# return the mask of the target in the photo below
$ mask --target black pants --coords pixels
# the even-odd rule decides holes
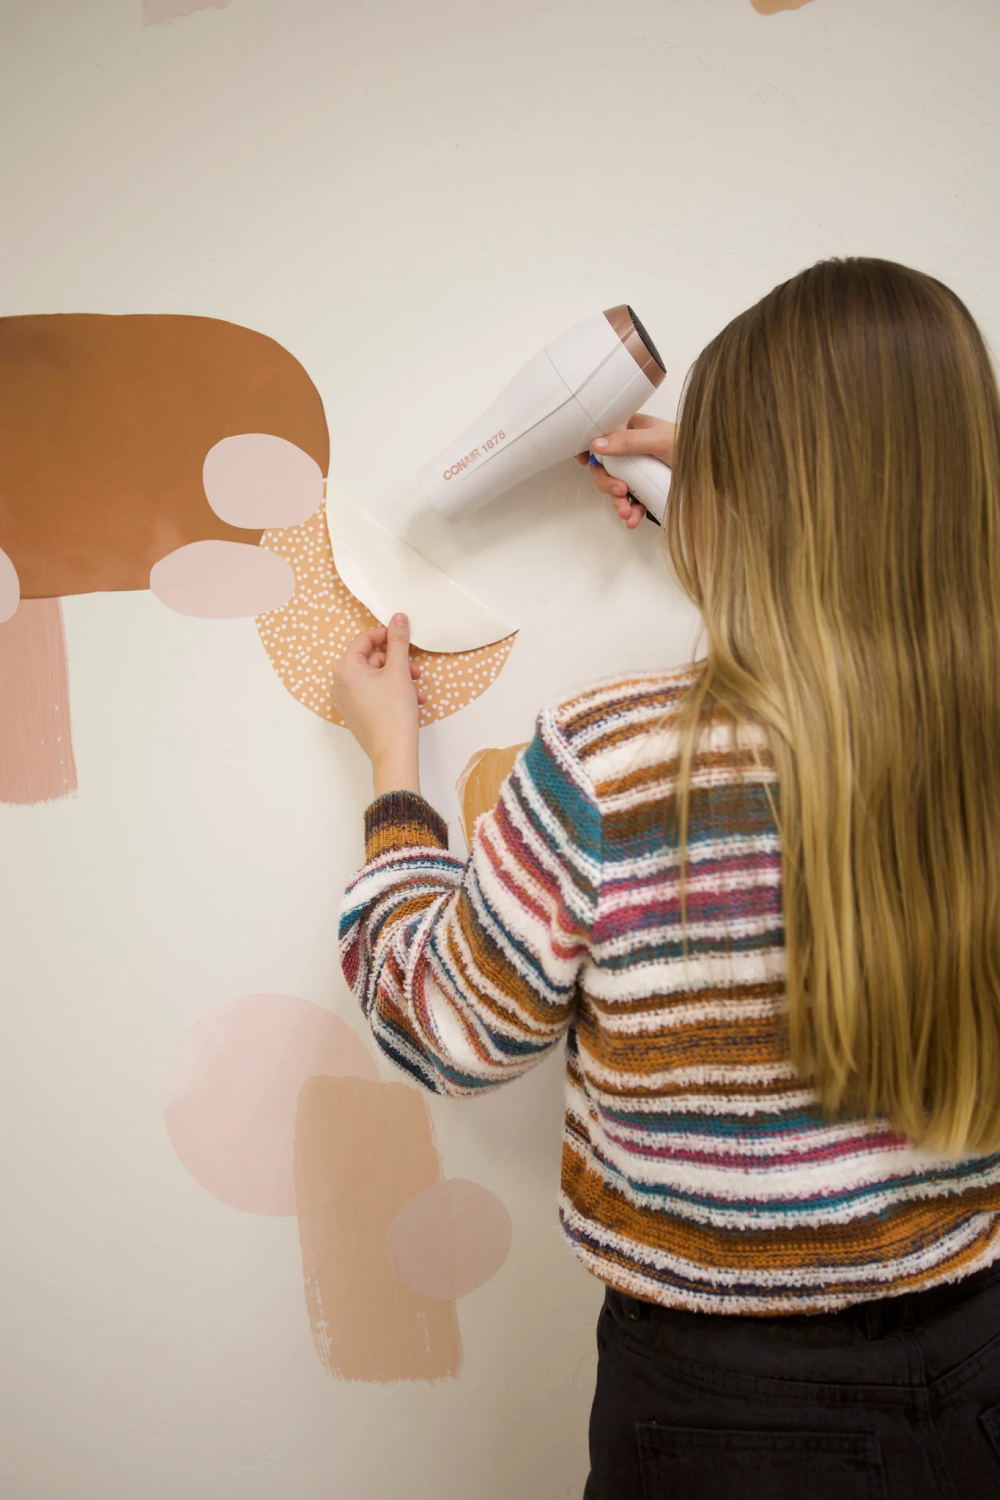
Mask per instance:
[[[1000,1264],[951,1286],[850,1308],[837,1314],[764,1318],[704,1315],[660,1309],[608,1290],[598,1326],[598,1379],[590,1426],[592,1472],[584,1500],[905,1500],[1000,1500]]]

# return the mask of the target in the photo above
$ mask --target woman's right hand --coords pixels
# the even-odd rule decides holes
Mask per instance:
[[[599,456],[644,455],[655,457],[669,466],[673,464],[676,428],[675,423],[640,413],[630,419],[627,430],[615,432],[594,440],[592,447]],[[628,530],[637,527],[645,516],[645,507],[629,498],[627,487],[624,482],[609,475],[602,465],[591,465],[593,481],[598,489],[611,498],[618,516],[624,520]],[[577,461],[584,465],[589,464],[590,454],[586,452],[577,455]]]

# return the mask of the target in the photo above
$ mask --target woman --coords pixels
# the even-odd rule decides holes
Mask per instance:
[[[591,1433],[593,1500],[665,1497],[977,1497],[1000,1493],[1000,457],[1000,398],[982,338],[963,304],[937,281],[889,262],[825,261],[782,285],[733,322],[702,352],[689,377],[678,428],[653,423],[609,439],[607,452],[650,451],[675,467],[666,541],[677,577],[704,616],[708,652],[690,668],[607,681],[544,712],[494,811],[479,821],[468,865],[447,853],[445,823],[418,795],[417,703],[403,617],[355,641],[336,671],[339,710],[373,761],[376,799],[366,812],[367,863],[349,889],[342,925],[343,964],[384,1052],[431,1090],[470,1095],[522,1073],[567,1038],[567,1091],[560,1210],[563,1231],[584,1264],[607,1285]],[[598,477],[629,525],[642,517],[618,484]]]

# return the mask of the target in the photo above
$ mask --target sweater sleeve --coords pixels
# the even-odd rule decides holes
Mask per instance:
[[[503,785],[497,807],[477,821],[470,858],[465,864],[447,851],[447,825],[423,799],[411,793],[391,793],[372,804],[366,812],[366,864],[349,885],[342,910],[340,930],[342,966],[383,1052],[434,1092],[461,1096],[494,1087],[538,1063],[558,1044],[573,1015],[578,975],[588,953],[601,867],[601,815],[589,782],[551,711],[540,716],[535,735]]]

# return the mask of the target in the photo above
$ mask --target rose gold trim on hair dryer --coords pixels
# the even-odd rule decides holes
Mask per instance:
[[[639,320],[629,305],[620,305],[604,311],[605,316],[652,386],[657,387],[665,377],[665,369],[656,349]]]

